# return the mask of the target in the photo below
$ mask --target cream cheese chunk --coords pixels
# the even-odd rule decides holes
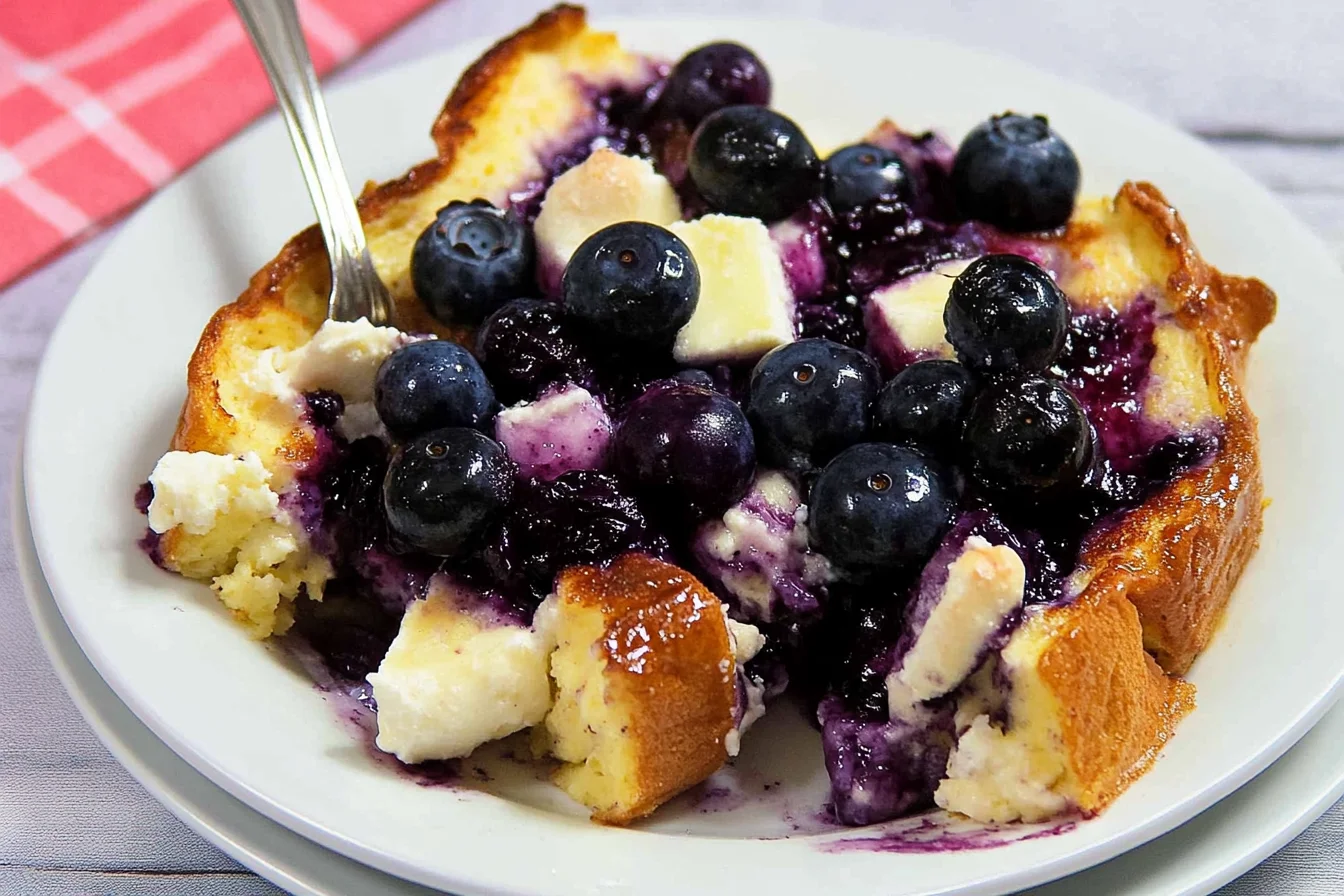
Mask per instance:
[[[647,160],[620,154],[606,148],[598,148],[584,161],[560,175],[546,193],[533,229],[542,262],[562,269],[582,242],[604,227],[620,222],[639,221],[666,226],[681,219],[680,206],[672,186]]]
[[[725,604],[723,610],[735,666],[742,688],[742,699],[746,702],[742,709],[742,717],[725,736],[725,750],[730,758],[739,755],[742,735],[756,720],[763,716],[765,711],[763,687],[742,673],[742,667],[753,658],[764,646],[766,638],[756,626],[739,622],[727,616],[728,608]]]
[[[253,451],[238,457],[201,452],[170,451],[160,459],[150,477],[154,495],[148,511],[148,524],[153,531],[161,534],[179,526],[191,535],[203,535],[210,532],[222,516],[247,517],[249,523],[275,515],[279,501],[278,495],[270,488],[271,474]]]
[[[974,672],[990,637],[999,629],[1005,618],[1022,604],[1025,586],[1025,567],[1017,553],[1007,546],[995,546],[979,536],[969,537],[959,556],[949,565],[946,584],[914,644],[886,680],[891,718],[909,720],[917,713],[919,704],[951,692]]]
[[[701,277],[700,297],[690,321],[678,332],[672,354],[679,363],[691,365],[754,360],[771,349],[794,340],[794,300],[787,283],[782,263],[766,226],[757,219],[711,214],[690,222],[672,224],[670,229],[690,247]]]
[[[465,611],[455,585],[437,585],[426,598],[411,605],[378,671],[368,676],[378,705],[377,747],[408,763],[463,757],[482,744],[542,722],[551,706],[549,659],[553,646],[546,628],[504,624]]]
[[[254,368],[243,372],[243,378],[251,389],[290,401],[305,391],[328,389],[338,392],[348,404],[371,402],[373,395],[375,378],[380,364],[396,349],[416,339],[392,327],[376,327],[365,318],[351,322],[326,320],[309,341],[292,350],[273,348],[260,353]]]
[[[946,339],[943,315],[951,286],[956,277],[969,266],[971,260],[956,260],[938,265],[928,272],[913,275],[871,294],[866,312],[870,331],[886,331],[895,336],[906,351],[921,355],[952,359],[954,351]]]

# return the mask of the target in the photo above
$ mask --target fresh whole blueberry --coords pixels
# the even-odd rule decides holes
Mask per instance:
[[[374,401],[379,417],[389,432],[398,440],[406,440],[431,430],[453,427],[478,428],[492,416],[496,407],[494,392],[479,363],[463,346],[446,340],[426,340],[408,344],[391,353],[380,366],[375,380]]]
[[[699,385],[673,382],[656,384],[632,403],[614,438],[614,456],[617,472],[661,513],[690,523],[723,512],[747,493],[754,475],[756,455],[752,429],[741,409],[729,397]]]
[[[707,117],[692,135],[689,156],[689,170],[692,181],[712,208],[727,214],[760,218],[768,224],[787,217],[820,191],[820,164],[814,148],[797,125],[785,116],[764,107],[741,105],[723,108]]]
[[[710,114],[724,107],[738,105],[768,105],[771,97],[771,79],[763,62],[747,48],[732,42],[717,42],[695,49],[682,58],[671,71],[659,101],[659,112],[679,118],[692,128]]]
[[[1008,113],[993,117],[972,129],[957,150],[952,171],[952,182],[958,206],[964,214],[1009,231],[1022,232],[1053,229],[1068,222],[1080,184],[1079,162],[1070,147],[1051,129],[1045,116],[1025,116]]]
[[[874,409],[874,433],[881,439],[925,448],[940,456],[955,452],[959,448],[963,422],[976,389],[974,376],[962,365],[951,360],[931,359],[916,362],[904,368],[880,390]]]
[[[531,299],[517,299],[506,304],[488,317],[477,333],[476,352],[483,368],[503,401],[534,400],[550,385],[567,382],[589,386],[593,375],[592,365],[579,330],[568,318],[558,303]]]
[[[976,371],[1044,370],[1054,363],[1064,347],[1070,316],[1068,301],[1049,274],[1027,258],[1017,255],[1001,254],[985,256],[971,263],[953,282],[944,311],[946,334],[962,363]]]
[[[630,348],[670,346],[678,330],[689,321],[699,300],[700,273],[687,244],[665,228],[645,222],[622,222],[605,227],[582,242],[566,266],[562,282],[563,303],[568,312],[613,346]]]
[[[809,530],[817,550],[850,575],[865,576],[886,571],[915,568],[931,557],[952,521],[955,510],[954,490],[941,470],[920,453],[904,446],[867,442],[844,450],[823,469],[810,491]]]
[[[454,556],[477,541],[500,517],[510,501],[516,469],[502,445],[475,430],[464,428],[447,428],[429,432],[404,445],[391,459],[383,485],[383,502],[389,528],[401,543],[436,556]]]
[[[1083,408],[1064,384],[1047,376],[1028,374],[998,378],[985,386],[971,406],[964,429],[964,448],[971,477],[987,490],[1030,498],[1066,490],[1083,482],[1093,458],[1094,433]]]
[[[532,233],[526,225],[510,213],[479,199],[469,202],[454,201],[438,212],[435,220],[419,236],[412,251],[411,274],[416,293],[433,316],[442,322],[455,325],[474,325],[503,303],[527,293],[533,284],[535,251]]]
[[[826,159],[823,169],[826,198],[832,209],[839,212],[858,207],[880,198],[899,200],[909,199],[910,177],[902,161],[895,153],[871,144],[861,143],[839,149]]]
[[[845,448],[865,440],[869,434],[871,409],[880,387],[880,374],[875,361],[859,350],[824,339],[805,339],[773,349],[758,362],[752,373],[747,412],[757,434],[763,456],[771,463],[801,472],[822,465]]]

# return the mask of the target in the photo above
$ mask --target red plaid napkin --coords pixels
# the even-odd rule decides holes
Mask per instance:
[[[0,287],[71,242],[140,201],[274,103],[266,77],[228,0],[0,0],[0,247]],[[426,0],[299,0],[299,9],[317,70],[327,71],[430,2]]]

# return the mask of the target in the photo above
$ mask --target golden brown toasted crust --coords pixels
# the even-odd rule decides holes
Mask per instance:
[[[1079,789],[1079,807],[1090,812],[1100,810],[1149,767],[1183,715],[1194,707],[1194,688],[1179,678],[1208,644],[1236,582],[1257,545],[1262,523],[1262,489],[1255,419],[1242,395],[1241,380],[1248,347],[1274,316],[1275,296],[1261,281],[1224,275],[1199,257],[1180,218],[1152,184],[1126,183],[1115,199],[1145,219],[1167,257],[1166,300],[1181,325],[1195,334],[1205,349],[1208,381],[1216,385],[1223,427],[1219,450],[1209,465],[1187,472],[1085,545],[1076,579],[1082,590],[1070,604],[1045,611],[1043,626],[1049,633],[1037,668],[1061,707],[1060,734]],[[1065,241],[1087,239],[1086,233],[1065,235]]]
[[[1124,595],[1113,590],[1090,589],[1071,604],[1047,612],[1051,634],[1038,662],[1037,673],[1060,705],[1059,736],[1077,788],[1074,797],[1080,810],[1097,812],[1148,769],[1173,732],[1177,722],[1194,707],[1194,687],[1165,673],[1143,649],[1138,612]]]
[[[1276,297],[1261,281],[1222,274],[1198,255],[1182,220],[1154,185],[1126,183],[1117,197],[1147,219],[1168,250],[1172,269],[1166,280],[1167,300],[1181,325],[1198,336],[1206,351],[1209,381],[1216,386],[1224,429],[1218,451],[1211,464],[1188,472],[1087,544],[1081,559],[1089,590],[1120,592],[1134,605],[1142,622],[1144,645],[1168,673],[1183,674],[1208,644],[1232,590],[1257,545],[1262,523],[1262,488],[1256,421],[1244,398],[1241,381],[1249,345],[1274,316]]]
[[[679,567],[639,554],[627,554],[605,568],[588,567],[570,568],[561,574],[556,590],[561,601],[599,612],[606,624],[598,647],[605,663],[606,701],[630,706],[628,731],[622,733],[636,748],[637,792],[617,811],[595,813],[594,820],[609,824],[624,824],[647,815],[669,798],[706,778],[726,760],[725,738],[732,727],[735,702],[734,668],[725,620],[719,600],[692,575]]]

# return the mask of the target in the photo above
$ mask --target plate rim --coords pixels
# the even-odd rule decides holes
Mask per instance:
[[[1293,719],[1268,746],[1235,766],[1206,788],[1107,839],[1053,857],[1037,865],[987,882],[969,883],[954,890],[959,893],[992,893],[1042,883],[1124,853],[1170,830],[1240,787],[1285,753],[1329,708],[1344,685],[1344,671],[1341,667],[1333,682]],[[266,816],[336,851],[399,876],[434,886],[469,887],[508,893],[495,882],[447,876],[380,851],[297,813],[225,772],[183,739],[151,707],[138,700],[126,683],[104,676],[116,694],[171,749],[216,784]],[[732,31],[755,26],[824,28],[838,34],[860,30],[808,18],[627,16],[594,18],[594,26],[601,28],[702,27],[708,23]],[[898,40],[970,54],[1034,75],[1125,111],[1193,147],[1200,142],[1149,114],[1084,85],[1074,84],[1015,59],[922,36],[899,35]],[[332,95],[400,76],[415,66],[430,66],[446,57],[476,52],[491,42],[488,38],[460,43],[347,82],[331,90]],[[108,260],[131,226],[152,216],[169,190],[164,190],[144,206],[106,248],[76,292],[51,335],[49,345],[55,343],[72,318],[90,283],[100,278]],[[1227,159],[1216,156],[1229,169],[1238,171],[1246,183],[1296,223],[1308,240],[1307,247],[1336,271],[1339,265],[1321,239],[1281,205],[1269,191]],[[249,133],[276,126],[274,112],[255,123],[205,157],[187,173],[232,146]],[[75,622],[69,626],[93,665],[103,674],[106,661]],[[50,352],[45,352],[31,393],[35,407],[50,376]],[[55,586],[62,573],[53,571],[36,524],[33,533],[44,575]],[[31,464],[23,464],[30,517],[37,521],[42,514],[34,505]],[[23,439],[23,457],[31,456],[36,437],[30,427]],[[52,588],[59,609],[65,614],[60,590]]]

